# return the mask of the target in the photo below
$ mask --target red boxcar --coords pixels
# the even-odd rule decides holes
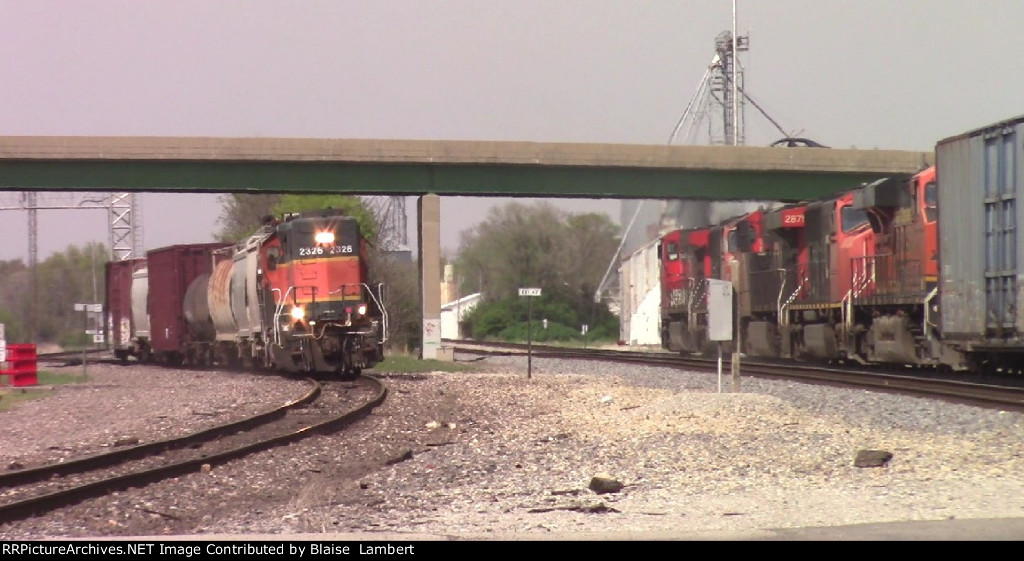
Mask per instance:
[[[188,340],[189,334],[184,315],[184,305],[186,293],[193,280],[212,271],[214,262],[214,251],[231,245],[222,243],[178,245],[152,250],[147,254],[149,289],[147,298],[150,320],[150,342],[153,353],[163,353],[172,362],[179,360]]]
[[[135,335],[135,327],[132,322],[132,281],[134,272],[145,267],[146,261],[143,257],[135,259],[109,262],[105,266],[106,292],[105,315],[108,344],[118,358],[124,360],[130,355],[133,348],[133,339]]]

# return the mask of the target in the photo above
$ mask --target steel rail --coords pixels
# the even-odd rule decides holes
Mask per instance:
[[[374,391],[373,396],[362,404],[332,418],[241,446],[211,454],[197,450],[192,457],[164,465],[106,478],[69,488],[0,505],[0,523],[22,519],[93,498],[134,487],[140,487],[161,480],[197,471],[204,465],[217,465],[277,446],[297,441],[310,435],[330,433],[366,416],[386,399],[388,391],[386,384],[378,378],[364,375],[355,380],[369,385]],[[223,426],[172,440],[176,449],[190,448],[189,439],[198,437],[200,441],[208,441],[211,436],[218,438],[229,432],[240,432],[240,428],[228,429]],[[320,385],[316,384],[315,388],[307,395],[289,404],[290,408],[300,406],[298,402],[312,394],[320,395]],[[282,416],[276,411],[258,416],[266,423]],[[158,453],[163,449],[156,443],[140,446]],[[248,419],[241,422],[255,426],[260,423]],[[97,458],[85,458],[85,466]],[[109,459],[103,459],[103,465],[110,465]],[[121,461],[134,458],[122,456]]]
[[[1024,412],[1024,388],[1020,387],[1021,380],[1009,379],[982,383],[973,379],[978,375],[949,376],[928,375],[926,370],[908,370],[904,372],[880,371],[857,364],[831,365],[747,359],[742,366],[742,376],[790,380],[847,387],[856,387],[951,401],[959,403]],[[607,361],[652,365],[712,372],[717,370],[717,360],[694,357],[683,357],[676,353],[625,351],[532,345],[531,352],[535,357]],[[482,343],[463,341],[453,341],[456,351],[473,354],[519,355],[527,353],[527,345],[511,343]]]

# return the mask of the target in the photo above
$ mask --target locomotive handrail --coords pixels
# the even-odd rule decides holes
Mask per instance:
[[[274,344],[281,348],[280,322],[279,319],[282,313],[288,294],[290,294],[294,286],[289,286],[288,290],[282,295],[279,288],[273,288],[272,292],[277,293],[277,295],[281,295],[280,299],[275,298],[275,311],[273,320],[274,330]]]
[[[696,325],[696,316],[697,312],[694,311],[694,307],[700,299],[700,296],[703,292],[707,279],[701,278],[696,284],[694,291],[691,295],[690,301],[688,305],[689,320],[689,325]]]
[[[789,324],[783,313],[785,304],[783,304],[782,299],[785,292],[785,288],[787,279],[786,270],[785,268],[779,268],[777,271],[781,279],[777,300],[777,314],[778,316],[777,321],[780,326],[785,326]]]
[[[852,319],[853,315],[852,310],[853,290],[852,286],[844,296],[841,301],[842,327],[842,340],[847,340],[849,334],[852,329]]]
[[[384,306],[382,301],[366,283],[347,283],[339,286],[337,290],[329,292],[333,294],[340,292],[344,295],[345,287],[354,286],[361,286],[373,301],[381,313],[382,327],[383,331],[380,344],[387,342],[388,318],[388,314]],[[384,283],[378,283],[378,290],[382,289]]]
[[[387,342],[389,334],[389,315],[383,301],[383,291],[384,283],[378,283],[377,288],[379,299],[371,292],[371,296],[378,302],[378,306],[381,311],[382,321],[382,337],[381,344]]]
[[[841,301],[842,325],[842,337],[844,341],[848,339],[850,334],[853,330],[853,300],[859,296],[869,287],[876,283],[876,269],[875,256],[864,256],[851,258],[851,287]]]
[[[875,258],[878,256],[862,256],[852,258],[851,269],[852,278],[851,281],[852,298],[856,298],[868,288],[876,282],[876,267]]]
[[[805,284],[809,281],[809,277],[804,276],[794,291],[780,307],[779,313],[780,319],[780,325],[789,325],[788,317],[785,314],[787,308],[792,303],[803,288]],[[785,272],[785,269],[780,269],[780,272]],[[782,289],[780,287],[780,294],[782,293]]]
[[[928,293],[924,300],[923,329],[925,334],[926,340],[932,340],[930,327],[937,327],[937,324],[931,323],[931,314],[930,303],[932,299],[934,299],[938,292],[938,286],[936,286]]]

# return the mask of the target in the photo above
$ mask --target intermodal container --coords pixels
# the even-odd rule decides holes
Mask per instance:
[[[1024,199],[1024,164],[1024,115],[939,141],[936,146],[936,158],[938,191],[940,294],[941,310],[940,325],[945,339],[966,341],[973,345],[998,347],[1019,344],[1024,330],[1024,315],[1018,312],[1024,301],[1022,275],[1024,271]]]

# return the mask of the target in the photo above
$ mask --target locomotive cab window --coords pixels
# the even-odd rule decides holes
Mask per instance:
[[[852,206],[843,206],[840,217],[841,221],[840,225],[844,233],[849,233],[861,226],[869,223],[868,215],[864,209],[855,208]]]
[[[938,196],[937,189],[937,185],[934,181],[926,184],[924,189],[925,209],[925,217],[928,222],[934,222],[937,218]]]
[[[277,267],[279,261],[281,252],[279,247],[268,247],[266,254],[266,270],[270,271],[274,271]]]
[[[678,245],[674,242],[668,242],[665,253],[668,261],[677,261],[680,257],[679,253],[679,249]]]

